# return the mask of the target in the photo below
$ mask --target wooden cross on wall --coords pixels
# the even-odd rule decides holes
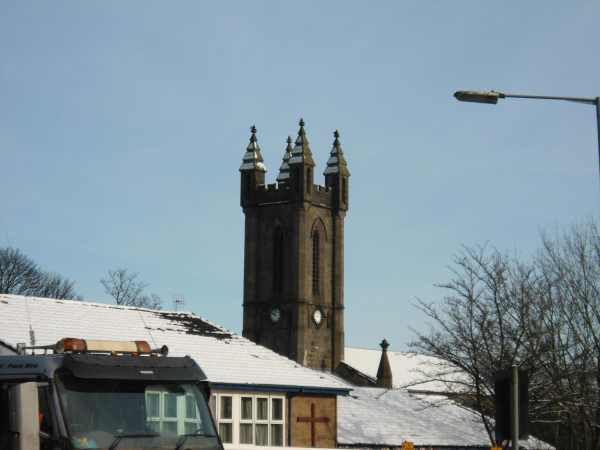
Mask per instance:
[[[316,447],[316,423],[328,423],[330,418],[320,418],[316,417],[316,407],[313,402],[311,405],[311,417],[298,417],[297,420],[299,422],[311,422],[311,437],[312,447]]]

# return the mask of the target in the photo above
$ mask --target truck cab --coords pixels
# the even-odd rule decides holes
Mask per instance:
[[[205,449],[224,450],[206,400],[210,398],[210,384],[201,368],[190,357],[167,357],[168,349],[152,350],[147,342],[96,341],[66,338],[53,345],[36,347],[18,346],[18,356],[0,356],[0,450],[13,450],[56,449],[71,450],[83,448],[106,449]]]

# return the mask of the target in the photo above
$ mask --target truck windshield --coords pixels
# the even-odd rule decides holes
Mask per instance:
[[[57,388],[66,426],[74,448],[92,448],[107,449],[130,448],[142,449],[151,448],[177,448],[185,441],[185,448],[193,448],[219,445],[216,434],[204,396],[195,384],[190,382],[170,383],[151,381],[92,379],[80,379],[67,372],[57,375]]]

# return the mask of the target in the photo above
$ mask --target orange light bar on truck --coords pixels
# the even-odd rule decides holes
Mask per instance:
[[[56,353],[68,352],[83,353],[111,353],[115,354],[119,353],[130,354],[151,354],[152,351],[147,341],[120,341],[98,340],[88,340],[73,338],[65,338],[56,343]]]

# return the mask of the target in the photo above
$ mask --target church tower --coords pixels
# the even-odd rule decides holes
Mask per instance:
[[[304,127],[302,118],[294,148],[289,136],[276,184],[265,185],[265,168],[254,126],[241,168],[241,204],[245,217],[244,294],[243,336],[294,360],[303,365],[317,370],[334,371],[344,356],[344,294],[344,220],[348,206],[348,172],[337,131],[325,172],[325,187],[313,183],[315,166]]]

